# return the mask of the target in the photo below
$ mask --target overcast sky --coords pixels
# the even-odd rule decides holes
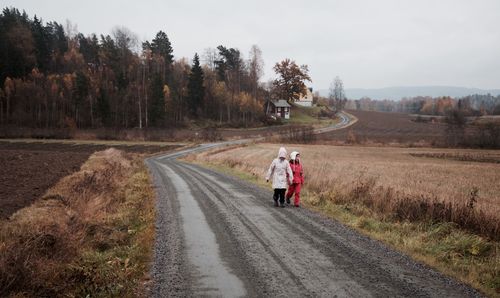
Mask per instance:
[[[13,6],[28,13],[31,19],[35,13],[45,21],[55,21],[65,24],[67,19],[78,26],[78,31],[84,33],[109,34],[114,26],[124,26],[136,33],[141,40],[152,39],[158,30],[165,31],[171,40],[175,58],[185,57],[192,58],[195,52],[202,54],[205,48],[221,45],[238,48],[246,58],[251,46],[256,43],[262,50],[265,63],[265,80],[275,77],[271,66],[285,58],[291,58],[299,64],[308,64],[313,82],[309,84],[315,89],[327,89],[335,76],[340,76],[346,88],[377,88],[393,86],[439,85],[473,87],[488,89],[500,88],[500,0],[412,0],[377,0],[308,1],[292,0],[281,1],[265,0],[250,1],[228,0],[202,0],[198,1],[182,0],[143,0],[139,1],[115,0],[31,0],[0,0],[2,7]]]

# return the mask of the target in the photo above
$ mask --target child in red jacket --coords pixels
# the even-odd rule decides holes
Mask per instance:
[[[303,169],[300,160],[300,156],[299,152],[295,151],[290,154],[290,161],[289,163],[293,173],[293,177],[292,184],[289,185],[288,190],[286,197],[287,203],[290,204],[290,199],[295,193],[294,202],[294,206],[299,208],[300,204],[300,195],[301,187],[304,181]]]

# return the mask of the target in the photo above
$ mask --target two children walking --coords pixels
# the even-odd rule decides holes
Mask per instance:
[[[273,197],[275,206],[285,207],[285,192],[286,194],[286,202],[290,205],[290,199],[294,194],[294,207],[300,207],[300,194],[301,186],[304,182],[304,178],[302,166],[300,162],[300,156],[299,152],[295,151],[290,154],[290,161],[286,160],[287,152],[285,148],[281,147],[278,153],[278,158],[273,160],[268,170],[266,177],[267,183],[271,177],[272,179],[272,186],[274,190],[274,194]],[[288,185],[288,193],[286,191]]]

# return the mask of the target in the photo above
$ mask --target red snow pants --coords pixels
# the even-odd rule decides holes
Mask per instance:
[[[294,183],[290,185],[289,184],[287,195],[286,193],[286,198],[289,199],[295,194],[294,199],[294,205],[298,206],[300,203],[300,197],[301,183]]]

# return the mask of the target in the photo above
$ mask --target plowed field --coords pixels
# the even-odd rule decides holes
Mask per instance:
[[[111,146],[103,144],[96,145],[92,144],[41,142],[16,142],[0,141],[0,219],[7,218],[16,211],[30,204],[45,193],[45,191],[63,177],[77,171],[93,152],[103,150]],[[168,151],[173,146],[139,145],[113,145],[114,148],[130,152],[149,153]]]
[[[347,141],[350,133],[351,142],[360,143],[364,142],[385,143],[407,143],[424,142],[428,144],[438,143],[443,141],[446,127],[443,123],[424,123],[412,121],[411,115],[406,114],[364,111],[347,111],[358,118],[358,122],[347,129],[330,132],[322,135],[321,139],[325,140],[342,141]]]

